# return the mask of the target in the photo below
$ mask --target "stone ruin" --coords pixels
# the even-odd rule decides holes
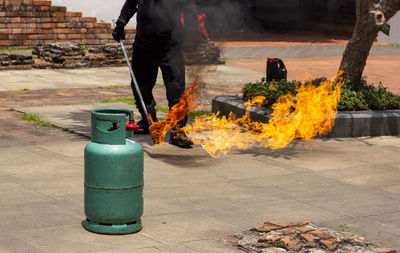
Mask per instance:
[[[22,69],[37,68],[41,69],[48,68],[77,68],[92,67],[115,66],[122,66],[126,64],[124,56],[121,47],[119,43],[112,43],[104,45],[86,47],[86,45],[77,43],[67,42],[55,42],[53,43],[41,43],[34,47],[32,54],[37,56],[37,59],[33,59],[32,56],[28,56],[21,54],[3,54],[0,58],[0,66],[3,66],[3,69]],[[184,58],[187,65],[200,64],[225,64],[219,59],[220,55],[220,49],[216,47],[212,41],[204,41],[197,45],[196,50],[184,54]],[[132,44],[126,46],[129,57],[131,58],[133,50]]]

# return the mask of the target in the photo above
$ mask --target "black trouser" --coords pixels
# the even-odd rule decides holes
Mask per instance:
[[[156,83],[158,72],[158,68],[160,67],[166,89],[166,93],[168,104],[170,108],[174,105],[178,103],[182,95],[185,91],[185,69],[182,50],[180,46],[157,49],[150,49],[134,46],[132,61],[132,67],[140,89],[147,110],[152,116],[153,119],[156,114],[155,107],[156,103],[153,96],[152,91]],[[135,89],[132,80],[131,85],[136,102],[137,107],[142,116],[142,119],[145,119],[145,115]],[[178,127],[185,126],[187,121],[187,117],[178,123]]]

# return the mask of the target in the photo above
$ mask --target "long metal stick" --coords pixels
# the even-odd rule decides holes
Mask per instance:
[[[150,119],[148,115],[147,107],[146,107],[141,93],[139,87],[134,73],[128,56],[127,52],[122,39],[121,38],[120,43],[121,47],[126,60],[128,66],[130,71],[130,74],[134,84],[134,87],[138,96],[145,115],[145,117],[149,126],[153,125],[152,124]],[[113,24],[115,28],[116,25],[115,20],[113,20]]]

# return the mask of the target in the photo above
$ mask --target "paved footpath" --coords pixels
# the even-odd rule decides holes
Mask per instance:
[[[83,103],[104,98],[131,97],[129,86],[110,88],[108,82],[90,84],[90,78],[107,79],[108,69],[90,69],[80,71],[93,74],[85,84],[84,74],[76,73],[82,77],[80,85],[70,86],[75,77],[67,71],[54,71],[51,77],[30,74],[24,71],[18,72],[18,88],[11,89],[9,85],[14,79],[6,72],[0,72],[0,133],[0,248],[0,252],[196,252],[241,252],[228,244],[224,239],[237,232],[249,229],[267,220],[284,220],[290,222],[311,220],[318,225],[337,230],[345,224],[348,230],[382,246],[400,249],[400,155],[400,138],[394,137],[331,139],[315,140],[311,142],[295,141],[284,149],[273,150],[256,147],[246,150],[233,149],[228,155],[215,159],[211,157],[199,146],[189,149],[180,149],[166,143],[161,146],[154,146],[148,136],[136,136],[145,149],[145,172],[143,230],[136,234],[121,236],[109,236],[94,234],[84,230],[80,224],[85,218],[83,211],[83,150],[89,139],[89,113],[93,108],[112,106],[105,104],[89,104]],[[210,107],[209,102],[213,95],[230,94],[240,91],[240,85],[232,81],[238,76],[232,75],[231,83],[224,86],[211,82],[203,88],[205,109]],[[60,128],[35,127],[31,123],[20,120],[21,112],[37,113],[44,119],[55,124]],[[229,70],[241,70],[243,80],[253,78],[244,74],[262,73],[235,66]],[[165,94],[162,86],[156,86],[156,99],[163,102]],[[40,87],[40,80],[49,84],[57,78],[57,85]],[[7,82],[3,82],[5,75],[10,76]],[[113,104],[117,106],[131,108],[123,104]],[[231,74],[220,74],[227,79]]]

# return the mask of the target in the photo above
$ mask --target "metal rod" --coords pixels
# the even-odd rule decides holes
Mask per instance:
[[[138,96],[145,115],[146,120],[149,126],[153,125],[152,124],[150,119],[148,115],[147,107],[146,107],[141,93],[139,87],[134,73],[128,56],[127,52],[122,39],[121,38],[120,43],[121,47],[126,60],[128,66],[130,71],[130,74],[134,84],[134,87]],[[116,25],[115,20],[112,20],[113,22],[114,27],[116,27]]]

